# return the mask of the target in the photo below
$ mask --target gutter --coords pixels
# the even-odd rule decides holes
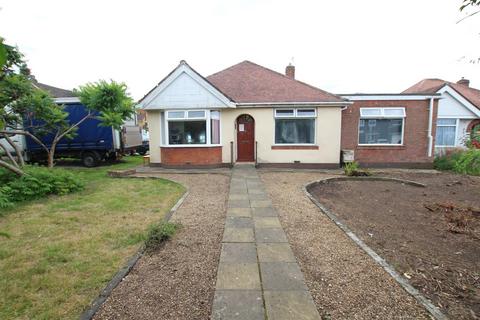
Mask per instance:
[[[301,105],[316,106],[320,105],[321,107],[322,105],[329,106],[341,106],[350,105],[354,103],[350,101],[341,101],[339,102],[260,102],[236,103],[236,106],[240,107],[245,106],[269,106],[288,105],[286,106],[295,105]]]

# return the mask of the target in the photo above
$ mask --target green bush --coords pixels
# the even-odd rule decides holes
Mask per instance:
[[[179,228],[180,226],[179,224],[167,222],[161,222],[161,223],[150,225],[145,243],[146,249],[151,250],[157,248],[165,241],[171,238]]]
[[[0,170],[0,208],[8,208],[13,206],[15,202],[31,200],[43,197],[51,194],[62,195],[77,191],[82,190],[84,186],[80,179],[72,173],[62,169],[51,169],[35,166],[27,166],[25,169],[25,176],[19,177],[12,173],[5,170]]]
[[[344,167],[344,171],[345,175],[349,176],[353,176],[355,172],[359,170],[359,164],[355,161],[349,163],[345,163]]]
[[[459,150],[437,157],[434,162],[434,167],[439,170],[450,170],[462,174],[476,175],[480,175],[480,149],[469,149],[467,150]]]

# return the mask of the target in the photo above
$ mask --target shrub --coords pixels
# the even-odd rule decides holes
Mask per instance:
[[[437,157],[434,162],[434,167],[439,170],[450,170],[462,174],[476,175],[480,175],[480,149],[470,149],[466,150],[457,151],[441,156]]]
[[[355,162],[345,163],[344,170],[345,175],[349,176],[353,176],[353,173],[359,169],[359,165],[358,163],[354,161]]]
[[[10,172],[4,171],[0,171],[0,208],[8,208],[13,206],[15,202],[37,199],[50,194],[62,195],[77,191],[82,190],[84,186],[77,176],[63,169],[48,169],[43,167],[33,166],[29,166],[25,168],[25,176],[19,177]]]
[[[159,247],[165,241],[171,238],[180,227],[180,224],[173,223],[167,222],[161,222],[161,223],[150,225],[145,243],[147,250],[151,250]]]
[[[370,176],[371,174],[368,170],[364,169],[365,170],[361,170],[358,163],[354,161],[355,162],[346,163],[344,167],[344,171],[345,175],[350,176]]]

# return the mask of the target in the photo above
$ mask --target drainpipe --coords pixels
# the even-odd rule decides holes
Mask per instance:
[[[428,132],[428,157],[431,157],[432,155],[433,142],[432,129],[433,118],[434,98],[432,97],[430,98],[429,113]]]

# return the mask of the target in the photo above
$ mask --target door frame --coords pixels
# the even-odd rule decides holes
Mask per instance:
[[[238,142],[239,119],[243,116],[248,116],[252,119],[253,125],[252,143],[253,153],[253,160],[251,161],[255,162],[257,157],[256,152],[256,144],[255,133],[256,135],[255,124],[256,122],[254,117],[249,114],[245,113],[237,116],[235,120],[235,130],[236,150],[236,161],[234,162],[251,162],[249,161],[243,160],[239,160],[239,140]]]

